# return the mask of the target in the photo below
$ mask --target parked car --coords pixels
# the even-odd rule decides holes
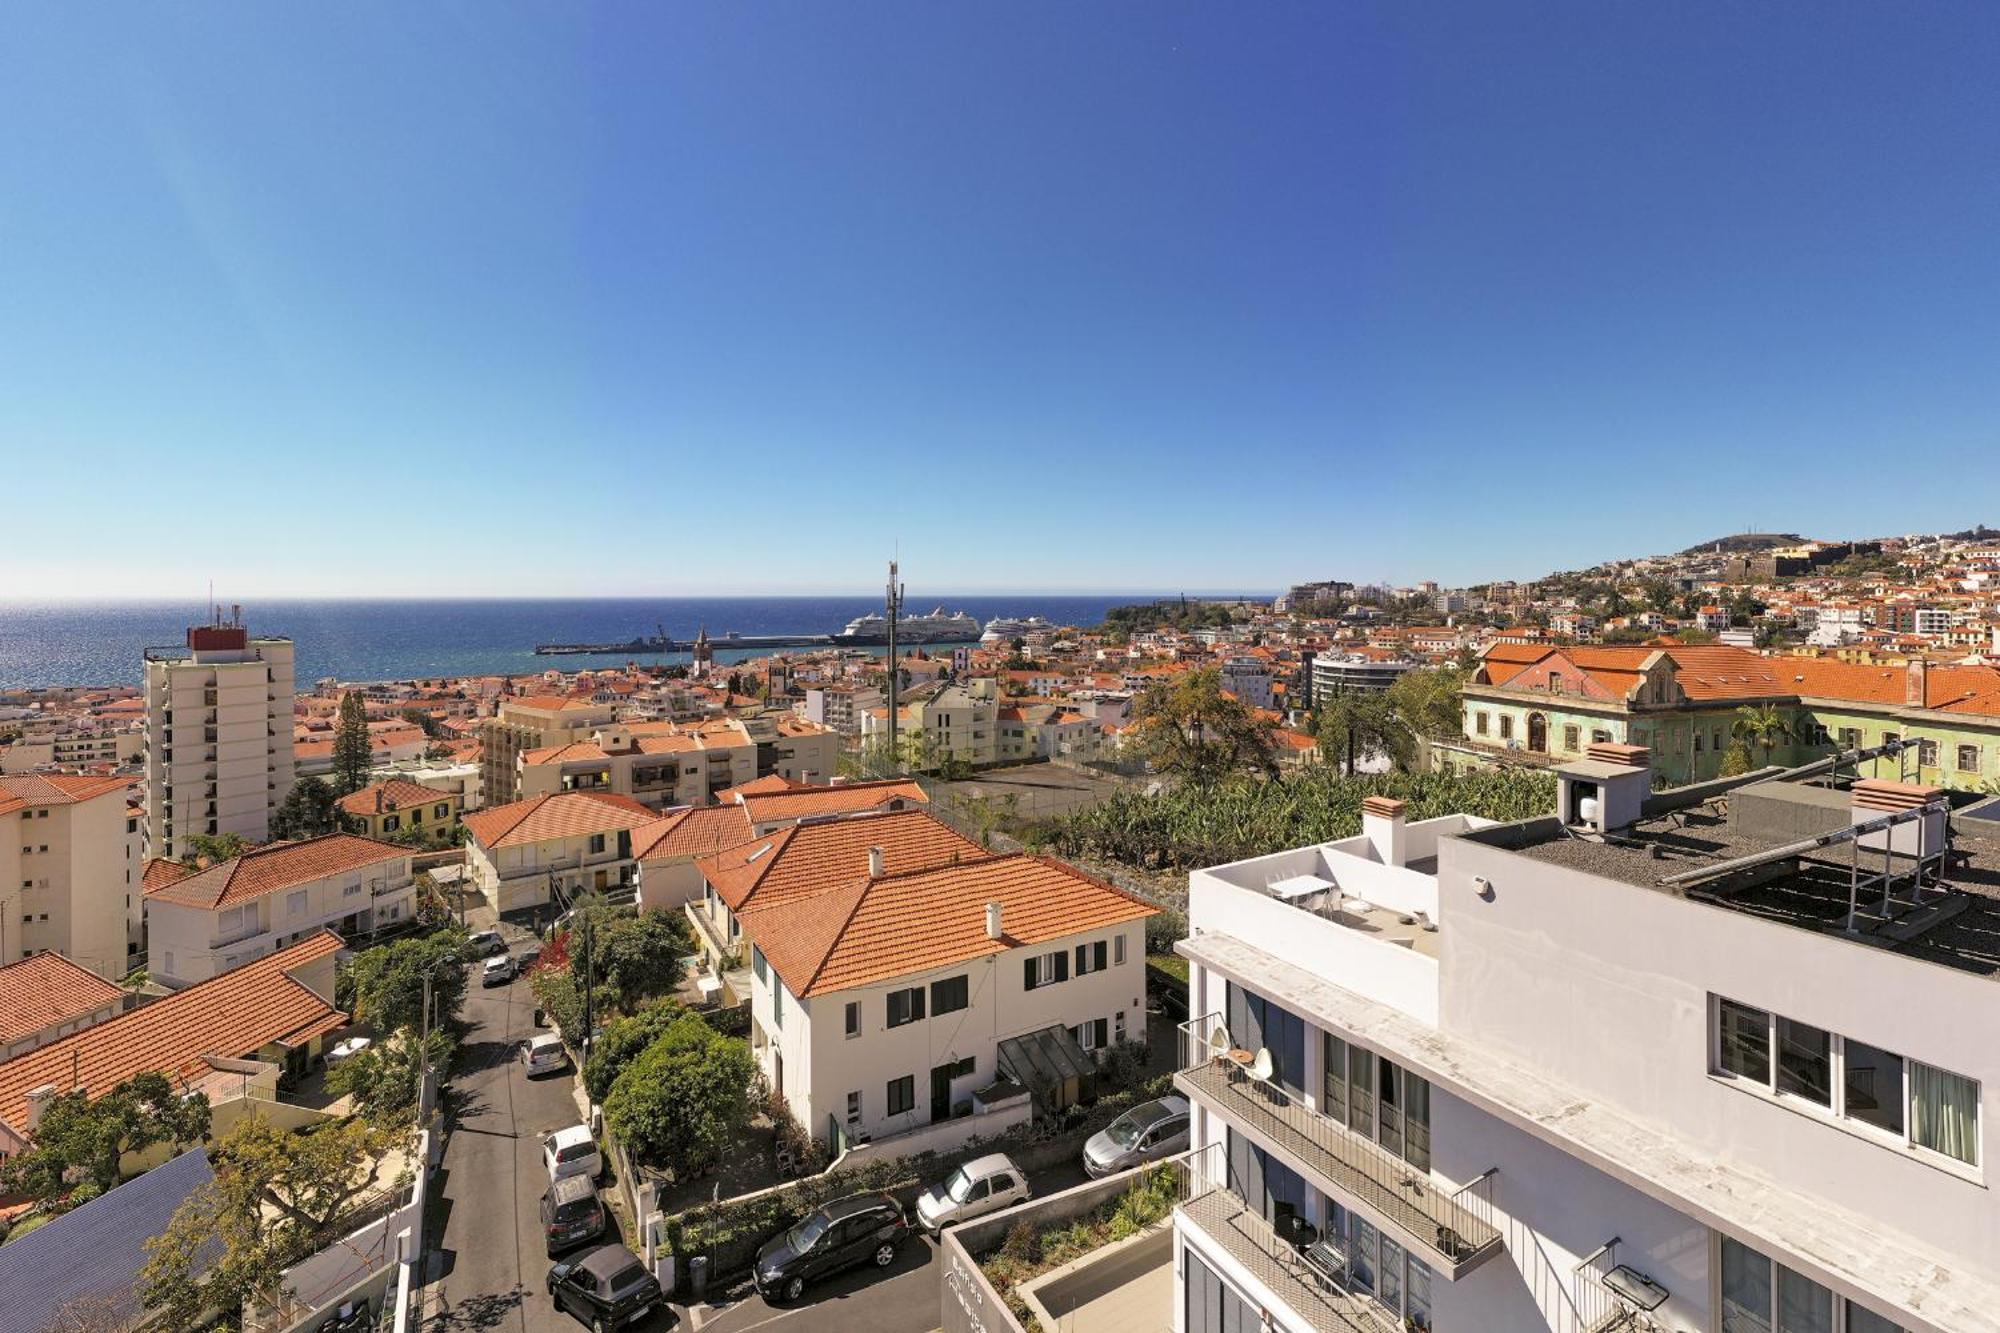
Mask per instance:
[[[605,1333],[643,1319],[663,1303],[660,1284],[628,1247],[615,1243],[597,1247],[576,1258],[555,1264],[547,1275],[547,1289],[559,1310],[566,1310],[597,1333]]]
[[[541,1197],[539,1208],[548,1257],[553,1258],[561,1252],[602,1237],[606,1224],[606,1212],[595,1185],[587,1176],[569,1175],[552,1181]]]
[[[482,958],[505,952],[507,947],[504,939],[498,931],[490,930],[481,930],[468,937],[467,946],[471,957]]]
[[[894,1198],[884,1193],[857,1194],[826,1204],[768,1242],[758,1251],[753,1270],[755,1285],[767,1299],[798,1300],[808,1284],[858,1264],[871,1263],[884,1269],[894,1262],[909,1231],[907,1220]]]
[[[336,1044],[327,1052],[325,1061],[328,1068],[336,1067],[364,1051],[372,1045],[371,1038],[363,1036],[354,1036],[345,1039]]]
[[[545,1162],[549,1177],[553,1181],[572,1175],[580,1175],[593,1180],[603,1175],[603,1159],[588,1125],[577,1124],[544,1134],[542,1140]]]
[[[916,1221],[933,1236],[948,1227],[1027,1200],[1032,1196],[1024,1174],[1005,1154],[991,1154],[960,1165],[941,1184],[933,1185],[917,1198],[915,1205]]]
[[[488,987],[507,984],[516,977],[516,969],[513,959],[503,955],[487,959],[483,965],[481,976],[482,987]]]
[[[537,942],[531,944],[514,957],[518,969],[524,974],[540,962],[543,947]]]
[[[522,1054],[525,1075],[531,1078],[542,1074],[558,1072],[568,1067],[570,1062],[567,1050],[558,1034],[552,1032],[534,1035],[523,1045]]]
[[[1089,1177],[1100,1177],[1185,1151],[1189,1144],[1189,1102],[1180,1096],[1170,1096],[1140,1104],[1125,1112],[1085,1143],[1082,1162]]]

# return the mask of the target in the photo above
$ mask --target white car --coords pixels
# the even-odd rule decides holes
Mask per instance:
[[[482,988],[509,984],[516,976],[516,967],[512,958],[505,955],[487,959],[482,967],[481,980]]]
[[[569,1056],[560,1036],[554,1033],[543,1033],[530,1038],[523,1048],[524,1073],[529,1077],[560,1071],[569,1065]]]
[[[991,1154],[960,1165],[943,1183],[931,1187],[917,1198],[915,1206],[916,1217],[925,1230],[935,1235],[947,1227],[1026,1201],[1031,1193],[1024,1174],[1005,1154]]]
[[[366,1050],[372,1045],[372,1040],[365,1036],[354,1036],[345,1039],[333,1046],[326,1054],[326,1065],[330,1068],[337,1066]]]
[[[594,1180],[603,1174],[603,1161],[598,1147],[588,1126],[578,1124],[544,1134],[542,1140],[546,1168],[551,1182],[572,1175],[583,1175]]]

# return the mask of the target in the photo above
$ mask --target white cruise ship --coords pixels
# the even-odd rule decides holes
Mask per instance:
[[[996,618],[988,623],[979,639],[981,643],[990,644],[1008,641],[1015,638],[1024,638],[1032,634],[1051,632],[1055,627],[1044,618],[1037,615],[1023,618]]]
[[[979,622],[964,611],[948,612],[941,606],[928,615],[899,617],[897,628],[898,642],[903,644],[948,643],[968,643],[976,641],[980,634]],[[856,618],[834,637],[835,643],[872,645],[887,643],[887,621],[883,614],[871,613]]]

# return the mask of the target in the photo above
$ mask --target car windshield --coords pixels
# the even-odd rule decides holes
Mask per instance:
[[[829,1226],[824,1215],[816,1213],[803,1220],[792,1228],[787,1234],[787,1242],[794,1251],[802,1251],[813,1246]]]
[[[1105,1134],[1119,1148],[1130,1148],[1136,1143],[1142,1132],[1157,1119],[1162,1108],[1158,1102],[1152,1102],[1126,1112],[1106,1127]]]
[[[613,1292],[620,1292],[644,1281],[646,1276],[645,1270],[637,1263],[620,1271],[609,1280],[608,1288]]]
[[[954,1202],[963,1202],[969,1195],[974,1182],[961,1165],[948,1179],[944,1186],[944,1194]]]

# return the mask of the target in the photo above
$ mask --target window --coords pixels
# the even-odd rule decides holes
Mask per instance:
[[[1489,713],[1481,711],[1474,715],[1475,733],[1482,736],[1487,735],[1489,731]]]
[[[1844,1313],[1843,1333],[1903,1333],[1896,1324],[1849,1301],[1839,1300],[1825,1287],[1728,1237],[1721,1239],[1722,1330],[1726,1333],[1834,1333],[1836,1306]]]
[[[441,820],[447,818],[449,807],[445,804],[440,804],[434,807],[434,817]]]
[[[892,1029],[925,1018],[925,1000],[923,987],[913,987],[891,992],[887,995],[886,1014],[886,1026]]]
[[[760,983],[768,980],[769,974],[767,961],[760,948],[753,944],[752,949],[752,961],[754,978]]]
[[[772,1012],[774,1028],[782,1029],[785,991],[782,982],[774,980],[772,987]]]
[[[1886,745],[1898,742],[1901,738],[1900,733],[1892,730],[1885,730],[1882,734],[1881,744]]]
[[[862,1117],[862,1093],[858,1090],[848,1092],[846,1099],[846,1119],[849,1124],[859,1124]]]
[[[1503,740],[1513,739],[1513,719],[1511,715],[1501,715],[1499,719],[1499,738]]]
[[[1069,1029],[1072,1036],[1085,1051],[1094,1051],[1108,1046],[1108,1021],[1104,1018],[1090,1020]]]
[[[1608,730],[1598,729],[1592,729],[1591,740],[1592,744],[1607,743],[1612,742],[1612,735]]]
[[[1860,748],[1862,741],[1862,733],[1860,728],[1852,727],[1841,727],[1838,733],[1840,746],[1845,749]]]
[[[1980,771],[1980,746],[1973,744],[1961,744],[1956,747],[1956,767],[1959,772],[1974,773]]]
[[[1918,744],[1919,767],[1929,767],[1936,768],[1939,764],[1939,743],[1933,739],[1919,739]]]
[[[1342,1123],[1346,1122],[1348,1089],[1347,1076],[1347,1044],[1340,1038],[1330,1033],[1323,1033],[1323,1084],[1320,1111],[1329,1118]]]
[[[845,1006],[844,1025],[845,1036],[851,1038],[858,1036],[861,1030],[861,1006],[859,1002],[847,1002]],[[849,1095],[858,1098],[858,1093]]]
[[[1563,731],[1563,742],[1565,750],[1574,751],[1580,749],[1580,726],[1573,724],[1565,724]]]
[[[1114,965],[1124,965],[1127,961],[1127,941],[1125,936],[1121,934],[1115,937],[1113,941]]]
[[[383,828],[387,831],[392,831],[397,830],[400,826],[400,817],[392,814],[385,817],[383,823]]]
[[[934,1017],[966,1009],[969,1004],[969,981],[965,974],[931,983],[930,991],[931,1012]]]
[[[1104,969],[1108,964],[1108,944],[1104,941],[1099,941],[1092,944],[1080,944],[1075,947],[1075,974],[1080,977]]]
[[[606,845],[606,836],[602,833],[589,835],[588,849],[590,854],[599,854],[605,851]]]
[[[890,1081],[887,1085],[887,1114],[892,1116],[907,1113],[915,1109],[914,1093],[915,1085],[914,1075],[906,1075]]]
[[[303,914],[306,910],[308,894],[303,890],[299,890],[288,895],[287,904],[287,914],[295,916]]]
[[[1714,1072],[1791,1101],[1816,1105],[1832,1116],[1917,1149],[1978,1167],[1980,1082],[1805,1023],[1717,997],[1714,1007]]]
[[[1692,748],[1694,753],[1698,754],[1703,752],[1704,746],[1704,735],[1697,729],[1693,734]]]
[[[1024,963],[1024,988],[1030,990],[1043,986],[1062,982],[1068,979],[1068,951],[1057,951],[1026,959]]]

